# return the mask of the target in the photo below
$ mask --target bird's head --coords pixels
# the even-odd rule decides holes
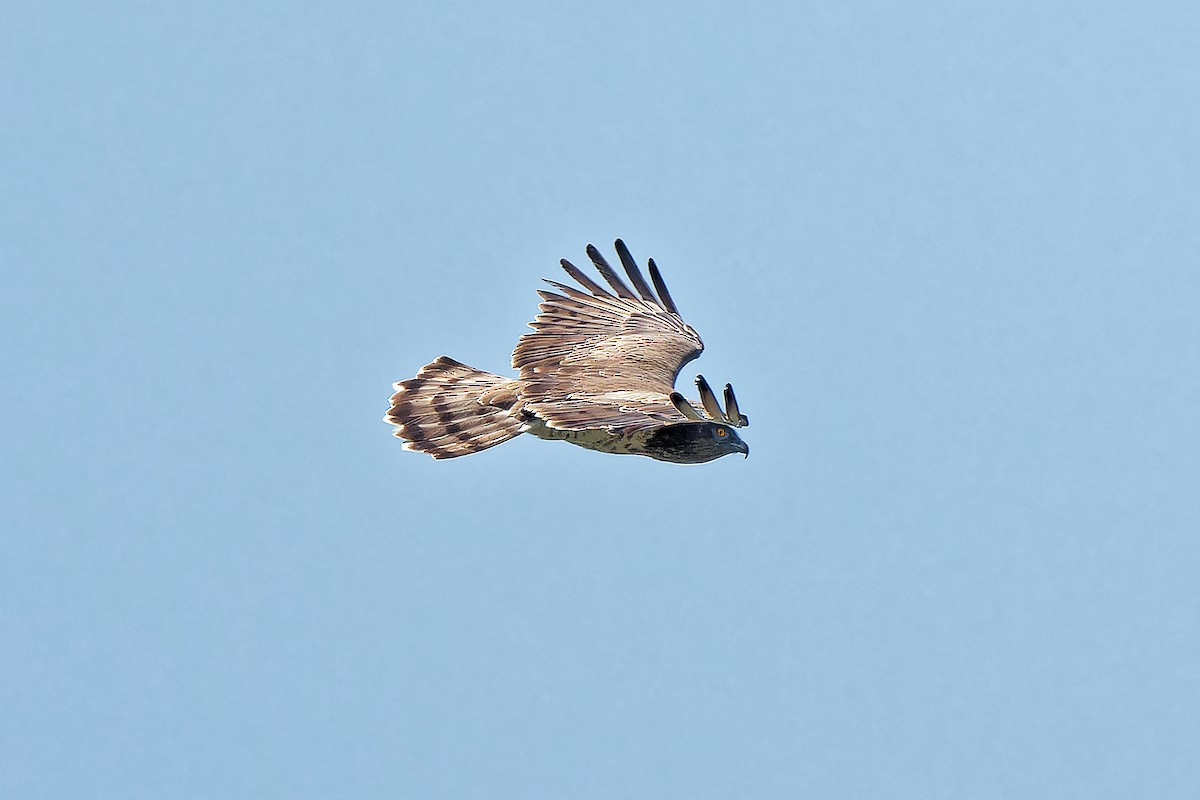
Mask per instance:
[[[739,436],[736,430],[729,424],[717,422],[710,422],[697,425],[700,440],[706,438],[712,443],[712,450],[717,454],[712,457],[714,458],[733,453],[742,453],[746,459],[749,454],[749,447]]]
[[[748,458],[749,448],[735,430],[749,424],[748,418],[741,413],[731,386],[727,383],[724,388],[725,407],[722,408],[713,391],[701,374],[695,379],[705,414],[702,414],[678,392],[671,392],[669,399],[679,413],[689,421],[664,427],[649,438],[646,443],[653,448],[661,448],[665,455],[652,457],[683,463],[702,463],[733,453],[741,453]]]
[[[677,463],[703,463],[734,453],[741,453],[748,458],[749,448],[731,425],[710,421],[690,421],[665,426],[657,430],[647,438],[645,454],[657,459]]]

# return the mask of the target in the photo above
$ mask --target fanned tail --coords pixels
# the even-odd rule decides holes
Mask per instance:
[[[406,441],[404,448],[426,453],[437,459],[452,458],[477,452],[509,440],[521,432],[522,422],[510,413],[516,401],[516,381],[479,370],[443,356],[420,369],[416,377],[394,384],[395,391],[390,400],[391,406],[384,420],[396,427],[394,435]]]

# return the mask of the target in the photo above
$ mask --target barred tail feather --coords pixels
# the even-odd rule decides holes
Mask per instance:
[[[478,370],[443,356],[420,369],[416,377],[394,384],[395,391],[390,400],[391,406],[384,420],[396,427],[394,435],[405,440],[404,448],[426,453],[437,459],[452,458],[480,451],[509,440],[521,432],[522,422],[510,413],[516,399],[517,381]]]

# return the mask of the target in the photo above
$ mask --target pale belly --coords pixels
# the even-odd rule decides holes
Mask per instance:
[[[529,424],[525,431],[539,438],[549,440],[561,440],[587,449],[616,454],[639,454],[633,436],[623,436],[615,435],[603,429],[577,430],[561,430],[548,427],[538,419]]]

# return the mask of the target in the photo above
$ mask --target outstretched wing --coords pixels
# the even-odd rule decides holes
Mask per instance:
[[[618,433],[651,428],[687,420],[669,400],[679,370],[703,351],[703,343],[696,331],[682,320],[652,258],[648,264],[655,295],[624,244],[619,238],[615,244],[625,271],[638,294],[633,293],[594,246],[588,245],[587,254],[612,291],[598,284],[564,258],[561,263],[565,271],[587,291],[554,281],[547,281],[560,292],[541,291],[540,313],[530,325],[535,331],[522,337],[513,353],[512,366],[520,369],[524,405],[551,427],[572,430],[606,428]]]

